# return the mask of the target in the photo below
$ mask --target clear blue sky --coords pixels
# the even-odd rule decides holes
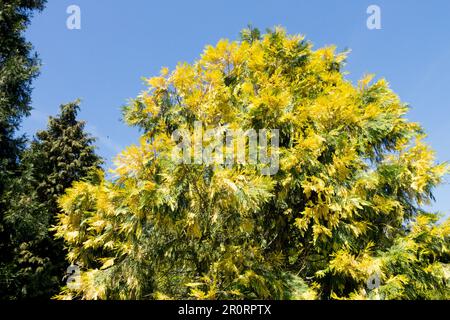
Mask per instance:
[[[355,81],[367,73],[374,73],[379,77],[385,77],[404,102],[410,103],[412,109],[407,118],[421,123],[428,134],[428,141],[437,152],[438,161],[450,161],[450,0],[419,1],[405,0],[399,1],[364,0],[256,1],[159,1],[137,0],[120,1],[102,0],[49,0],[45,11],[34,18],[26,36],[33,43],[43,62],[40,76],[34,83],[32,116],[24,121],[23,131],[30,135],[45,127],[48,116],[57,113],[59,104],[82,98],[81,118],[87,121],[89,131],[97,137],[98,152],[109,161],[124,147],[137,141],[138,132],[122,123],[120,107],[144,88],[141,78],[156,75],[162,66],[173,67],[180,61],[192,62],[197,59],[206,44],[214,44],[221,38],[237,39],[240,30],[250,23],[261,30],[278,25],[286,27],[289,33],[301,33],[314,43],[316,48],[329,44],[336,44],[339,50],[352,49],[346,69],[350,73],[348,78]],[[367,8],[371,3],[381,7],[382,30],[370,30],[366,28]],[[444,185],[436,191],[437,203],[432,207],[447,214],[450,210],[450,185]],[[81,30],[66,29],[67,7],[74,4],[81,8]]]

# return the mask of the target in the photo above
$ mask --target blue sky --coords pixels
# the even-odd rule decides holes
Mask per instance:
[[[97,138],[98,152],[109,161],[123,148],[137,141],[139,133],[121,122],[121,106],[144,89],[142,78],[156,75],[162,66],[172,68],[180,61],[194,62],[207,44],[214,44],[221,38],[237,39],[240,30],[250,23],[261,30],[281,24],[291,33],[304,34],[317,48],[329,44],[336,44],[339,50],[352,49],[346,68],[349,73],[348,78],[355,82],[366,73],[373,73],[388,80],[395,92],[412,107],[408,119],[421,123],[428,134],[427,141],[436,149],[438,162],[450,160],[450,1],[444,0],[425,1],[399,0],[394,1],[366,0],[252,1],[160,1],[138,0],[121,1],[101,0],[48,0],[47,8],[34,18],[26,36],[33,43],[43,62],[40,76],[34,83],[32,116],[24,121],[22,130],[30,136],[40,129],[45,128],[48,116],[58,112],[59,104],[82,98],[80,118],[86,120],[88,130]],[[367,7],[373,3],[381,8],[382,30],[370,30],[366,27]],[[437,202],[432,208],[450,214],[450,186],[446,183],[436,191]],[[70,30],[65,26],[68,15],[65,11],[69,5],[78,5],[81,10],[81,30]]]

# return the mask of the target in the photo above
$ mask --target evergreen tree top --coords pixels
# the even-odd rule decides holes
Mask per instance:
[[[69,248],[69,260],[83,269],[79,288],[65,288],[61,297],[96,299],[194,298],[199,299],[311,299],[371,299],[380,296],[386,299],[449,298],[449,222],[437,224],[437,215],[425,212],[423,206],[433,200],[433,190],[448,172],[447,164],[436,164],[433,151],[424,141],[421,125],[406,120],[408,106],[390,89],[387,80],[366,76],[355,85],[346,79],[343,70],[347,53],[337,53],[333,46],[313,50],[311,44],[300,35],[290,35],[278,27],[261,36],[256,30],[243,30],[242,41],[221,40],[214,46],[207,46],[198,60],[191,64],[180,62],[173,71],[163,67],[160,75],[147,79],[148,88],[124,109],[124,121],[143,130],[140,141],[124,150],[116,159],[116,180],[96,183],[76,182],[59,201],[62,210],[56,230]],[[197,128],[203,137],[210,128],[251,129],[279,129],[279,170],[269,177],[261,174],[262,163],[239,163],[229,166],[220,163],[184,162],[173,155],[180,151],[180,142],[174,140],[173,132],[190,132]],[[207,148],[211,139],[203,139],[199,146]],[[378,279],[376,288],[368,284],[372,278]],[[251,143],[243,143],[246,151]]]

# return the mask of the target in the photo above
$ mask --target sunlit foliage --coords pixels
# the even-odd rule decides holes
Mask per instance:
[[[56,231],[69,248],[68,260],[82,267],[81,286],[78,290],[64,289],[59,298],[105,299],[170,299],[183,298],[206,299],[321,299],[428,299],[449,297],[449,222],[437,224],[438,215],[425,212],[422,207],[433,200],[432,190],[448,171],[446,164],[436,164],[432,150],[424,143],[424,134],[419,124],[407,121],[408,106],[401,102],[384,79],[373,81],[373,76],[367,76],[355,85],[345,78],[343,68],[347,53],[337,53],[333,46],[315,50],[302,36],[288,35],[279,27],[262,35],[255,29],[244,30],[240,42],[221,40],[214,46],[207,46],[199,60],[192,64],[180,63],[173,71],[163,68],[160,75],[146,80],[149,87],[124,109],[124,117],[127,123],[143,130],[139,144],[128,147],[116,158],[115,180],[106,180],[100,172],[98,183],[76,182],[59,201],[62,211]],[[258,165],[221,166],[212,164],[176,163],[171,156],[176,144],[170,137],[175,129],[193,130],[195,121],[201,121],[204,128],[226,126],[231,128],[280,129],[280,168],[274,176],[262,176]],[[371,290],[366,283],[375,274],[381,285]]]

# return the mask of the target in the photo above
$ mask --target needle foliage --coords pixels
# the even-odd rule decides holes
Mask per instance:
[[[86,299],[427,299],[449,299],[449,220],[439,223],[439,216],[421,209],[433,200],[433,188],[439,184],[448,170],[447,164],[436,164],[433,152],[424,141],[424,133],[420,125],[406,120],[407,107],[382,79],[375,81],[369,75],[355,84],[345,78],[344,65],[347,53],[337,53],[334,47],[315,49],[300,35],[289,35],[280,27],[263,34],[252,28],[243,31],[241,41],[220,40],[216,46],[207,46],[199,59],[193,63],[180,63],[173,71],[163,68],[160,75],[146,80],[149,87],[124,109],[124,118],[129,125],[139,127],[143,133],[140,142],[125,149],[116,159],[115,180],[106,180],[100,171],[96,182],[77,182],[58,200],[62,210],[55,231],[68,247],[68,260],[82,267],[79,289],[64,288],[59,298]],[[225,166],[208,163],[180,163],[171,156],[177,147],[170,135],[177,129],[193,130],[196,122],[201,122],[204,129],[215,127],[250,129],[279,129],[279,170],[273,175],[261,175],[260,164]],[[374,287],[367,284],[374,276],[378,285]]]

